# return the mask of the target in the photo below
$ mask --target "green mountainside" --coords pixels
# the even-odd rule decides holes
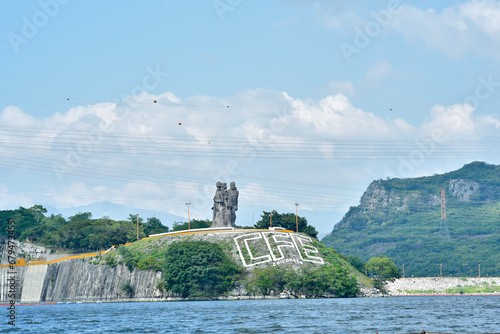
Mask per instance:
[[[442,267],[442,276],[478,276],[480,266],[481,276],[500,276],[500,166],[475,161],[458,170],[439,175],[407,179],[390,179],[373,181],[362,196],[358,206],[350,208],[341,221],[335,225],[331,234],[322,239],[323,243],[346,255],[360,257],[363,262],[374,256],[383,255],[392,258],[395,264],[405,268],[405,276],[438,276]],[[441,219],[441,189],[445,189],[446,207],[446,225]]]

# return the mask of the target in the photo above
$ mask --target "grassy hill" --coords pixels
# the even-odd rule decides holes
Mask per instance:
[[[324,238],[322,242],[344,254],[358,256],[365,261],[374,256],[385,255],[392,258],[399,267],[405,266],[405,276],[439,276],[441,263],[444,276],[477,276],[481,264],[481,276],[500,276],[500,166],[492,165],[481,162],[473,162],[458,170],[439,175],[408,179],[396,179],[378,180],[371,183],[362,197],[359,205],[350,209],[339,223],[335,225],[332,233]],[[449,238],[441,223],[441,189],[445,190],[447,223]]]
[[[343,256],[314,239],[310,245],[299,251],[308,253],[313,246],[317,251],[313,255],[323,259],[322,263],[306,262],[307,254],[299,255],[293,247],[284,246],[278,241],[273,241],[273,233],[266,234],[267,241],[276,256],[281,256],[288,260],[264,262],[258,263],[270,252],[263,239],[257,239],[252,231],[232,233],[205,233],[154,237],[135,242],[131,245],[119,247],[117,252],[110,253],[99,260],[108,265],[124,264],[132,271],[133,269],[162,271],[162,279],[158,286],[167,293],[187,298],[206,297],[227,295],[235,288],[241,287],[249,294],[278,295],[285,290],[297,297],[303,295],[309,297],[329,296],[346,297],[355,296],[359,290],[358,282],[364,287],[372,287],[372,281],[352,267]],[[244,249],[246,243],[255,259]],[[250,238],[246,242],[242,239],[236,242],[237,237]]]

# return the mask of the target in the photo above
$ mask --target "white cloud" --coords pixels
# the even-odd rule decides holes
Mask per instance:
[[[482,28],[484,32],[490,35],[496,35],[497,39],[500,31],[500,3],[492,0],[487,0],[485,1],[479,1],[467,2],[460,5],[459,8],[460,15],[465,18],[472,22],[476,25]]]
[[[391,24],[394,29],[400,33],[409,41],[419,41],[428,47],[439,51],[451,56],[456,57],[466,54],[484,54],[496,58],[500,57],[498,51],[500,44],[500,3],[492,0],[484,0],[482,1],[469,1],[448,7],[439,13],[432,9],[425,10],[405,4],[401,5],[397,15],[393,17]]]
[[[500,2],[493,0],[469,0],[457,4],[453,4],[439,12],[432,8],[426,9],[404,3],[399,5],[402,1],[387,1],[377,9],[367,12],[365,7],[352,3],[332,1],[316,0],[314,4],[316,11],[316,16],[326,29],[348,32],[353,36],[357,36],[361,30],[365,33],[373,26],[381,30],[374,35],[384,34],[393,31],[400,34],[410,43],[421,42],[427,47],[438,51],[452,57],[457,57],[468,54],[485,55],[498,59],[500,55],[497,50],[500,46]],[[375,37],[369,34],[371,38]]]
[[[19,108],[15,106],[7,106],[0,114],[0,125],[7,127],[32,127],[36,125],[37,121],[34,117],[25,113]]]
[[[339,94],[324,98],[317,103],[306,103],[298,99],[294,100],[293,103],[295,110],[294,114],[303,128],[312,127],[314,136],[333,138],[349,138],[358,140],[380,138],[386,138],[396,133],[402,134],[401,129],[409,127],[408,123],[403,127],[404,120],[399,119],[396,125],[393,121],[381,119],[372,113],[364,111],[355,107],[352,103],[345,95]]]
[[[482,116],[482,121],[489,125],[493,125],[496,129],[500,128],[500,121],[499,119],[494,117],[495,116],[484,116],[483,118]]]
[[[428,134],[430,136],[434,133],[441,132],[446,136],[447,140],[476,140],[478,135],[476,132],[477,125],[473,116],[474,112],[474,108],[468,104],[457,104],[449,106],[437,105],[431,109],[431,120],[422,125],[423,132]]]

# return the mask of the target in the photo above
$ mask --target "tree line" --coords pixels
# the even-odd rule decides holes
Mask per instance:
[[[9,220],[13,219],[16,223],[17,240],[38,243],[48,247],[72,249],[77,250],[97,250],[110,247],[110,246],[123,244],[137,240],[137,216],[132,214],[125,220],[117,220],[104,217],[93,220],[91,212],[80,212],[66,219],[59,214],[46,215],[47,209],[40,205],[35,205],[29,208],[20,207],[14,210],[6,210],[0,211],[0,237],[5,237]],[[154,234],[191,229],[208,228],[212,226],[212,221],[207,219],[203,220],[192,219],[188,222],[174,222],[171,230],[155,217],[150,217],[145,220],[140,216],[138,220],[139,230],[139,239]],[[264,211],[259,221],[252,226],[238,226],[236,227],[251,229],[251,228],[266,229],[270,227],[270,218],[272,214],[272,226],[277,226],[296,231],[296,214],[288,213],[268,212]],[[299,232],[305,233],[315,238],[318,233],[313,226],[308,225],[306,218],[298,216],[297,219]]]
[[[0,211],[0,217],[1,229],[0,236],[5,236],[8,222],[12,218],[16,223],[17,240],[41,244],[49,247],[82,250],[97,250],[110,247],[110,246],[123,244],[137,240],[137,217],[131,214],[127,220],[114,220],[107,217],[92,220],[92,214],[88,212],[78,213],[66,219],[60,215],[44,216],[47,211],[42,205],[36,205],[30,208],[21,207],[17,209]],[[152,234],[168,232],[169,228],[161,223],[160,219],[153,217],[148,217],[145,223],[143,218],[139,217],[139,239]]]

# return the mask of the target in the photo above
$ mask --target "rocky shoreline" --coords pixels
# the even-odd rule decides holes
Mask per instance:
[[[388,296],[446,295],[500,295],[500,277],[423,277],[415,278],[400,278],[386,284],[385,287]],[[482,287],[489,292],[471,292],[471,290],[481,290]]]

